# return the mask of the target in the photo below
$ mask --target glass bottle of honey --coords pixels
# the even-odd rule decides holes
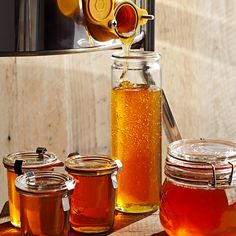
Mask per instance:
[[[161,84],[160,63],[159,65],[160,56],[153,52],[131,51],[128,56],[121,52],[113,55],[112,77],[113,87],[111,95],[111,120],[112,142],[112,155],[122,161],[123,165],[122,171],[118,177],[119,185],[116,197],[116,209],[123,212],[132,213],[138,213],[151,212],[157,210],[159,206],[159,200],[161,185],[161,101],[162,93]]]

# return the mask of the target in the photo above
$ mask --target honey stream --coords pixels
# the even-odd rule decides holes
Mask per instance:
[[[124,56],[127,57],[130,55],[131,46],[134,40],[135,36],[133,36],[129,38],[120,38],[120,39],[122,43],[122,49],[124,53]],[[123,81],[124,83],[128,70],[128,60],[126,60],[124,64],[123,71],[120,77],[120,81],[118,81],[122,84]]]

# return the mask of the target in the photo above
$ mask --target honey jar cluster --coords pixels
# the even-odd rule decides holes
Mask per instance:
[[[118,185],[116,176],[121,169],[122,165],[119,160],[114,160],[107,156],[95,155],[84,156],[77,154],[70,155],[65,161],[65,168],[68,173],[62,173],[54,170],[55,167],[64,165],[57,157],[54,153],[47,152],[46,148],[37,148],[36,152],[20,152],[7,155],[3,160],[4,165],[7,169],[10,216],[10,221],[12,225],[21,229],[22,235],[39,235],[62,236],[68,235],[71,226],[76,231],[86,233],[97,233],[107,231],[111,229],[114,221],[115,201],[115,190]]]

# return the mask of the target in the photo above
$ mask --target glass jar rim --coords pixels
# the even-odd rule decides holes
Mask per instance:
[[[51,171],[39,171],[35,172],[28,172],[24,174],[17,177],[15,181],[15,186],[17,191],[22,193],[29,194],[46,194],[48,195],[53,194],[57,194],[71,191],[74,189],[75,185],[75,181],[73,177],[67,174]]]
[[[112,54],[112,59],[122,61],[127,61],[127,60],[132,62],[147,61],[153,60],[156,61],[160,61],[161,55],[157,53],[152,51],[146,51],[134,50],[130,50],[129,55],[125,55],[123,51],[115,52],[117,53]]]
[[[236,185],[236,172],[235,168],[236,164],[236,142],[219,139],[186,139],[184,140],[179,140],[172,143],[168,146],[165,169],[166,176],[170,178],[184,183],[198,186],[202,186],[206,185],[212,187],[221,187],[225,186]]]
[[[50,152],[38,153],[34,151],[21,151],[23,152],[19,152],[11,153],[3,157],[3,162],[4,166],[8,169],[13,169],[15,164],[16,160],[21,161],[22,161],[22,169],[29,169],[46,168],[51,166],[55,166],[59,165],[59,166],[63,165],[63,164],[54,153]]]
[[[118,171],[122,168],[122,164],[119,160],[115,160],[106,155],[73,155],[69,157],[68,157],[65,162],[65,169],[70,173],[77,175],[82,175],[86,176],[93,175],[101,175],[110,174],[116,171]]]

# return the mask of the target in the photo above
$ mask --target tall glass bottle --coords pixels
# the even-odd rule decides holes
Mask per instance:
[[[112,153],[112,156],[121,160],[123,164],[123,168],[122,173],[118,176],[119,186],[117,190],[116,203],[116,209],[123,212],[134,213],[152,212],[158,209],[161,184],[161,99],[162,95],[160,65],[160,56],[153,52],[130,51],[129,56],[125,56],[121,53],[113,54],[112,79],[111,110]]]

